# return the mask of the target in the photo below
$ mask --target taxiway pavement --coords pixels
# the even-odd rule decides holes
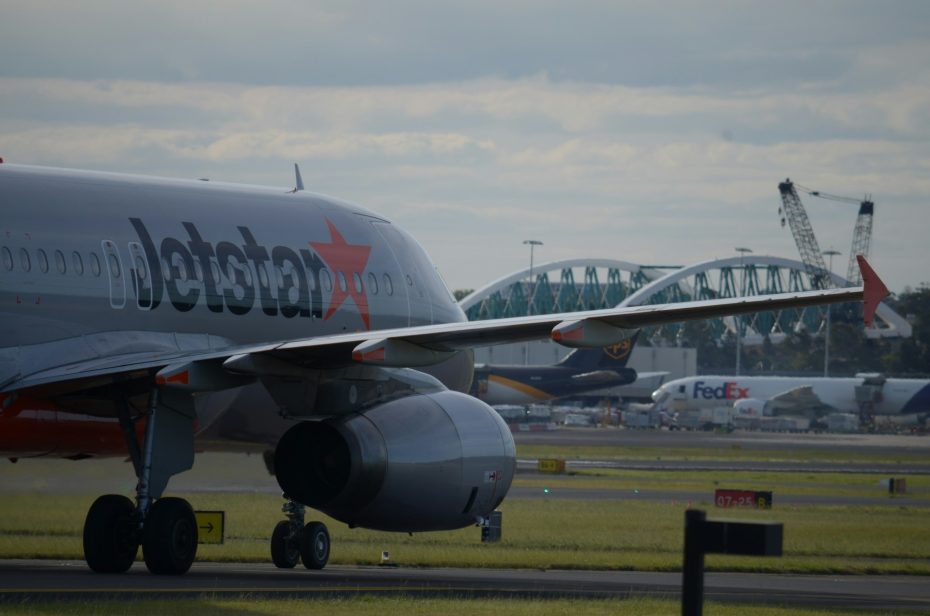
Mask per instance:
[[[70,601],[76,599],[130,599],[142,597],[177,598],[261,596],[275,598],[363,595],[441,596],[456,597],[594,598],[642,596],[680,599],[681,573],[620,572],[612,571],[411,568],[367,566],[331,566],[322,571],[280,570],[269,564],[195,563],[187,576],[158,576],[149,574],[142,563],[136,563],[127,574],[94,574],[80,561],[0,560],[0,602],[45,601]],[[705,579],[705,600],[712,601],[791,606],[844,607],[890,610],[930,610],[930,576],[808,576],[736,573],[707,573]]]

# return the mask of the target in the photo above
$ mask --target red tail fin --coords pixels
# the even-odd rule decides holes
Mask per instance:
[[[881,300],[890,295],[890,292],[862,255],[857,255],[857,259],[863,281],[864,290],[863,294],[864,310],[864,321],[867,326],[871,326],[877,307]]]

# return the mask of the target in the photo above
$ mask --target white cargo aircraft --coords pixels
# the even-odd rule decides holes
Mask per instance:
[[[82,540],[87,564],[96,572],[126,572],[141,545],[146,566],[157,575],[185,573],[195,558],[198,536],[193,510],[186,500],[162,496],[170,477],[192,467],[195,450],[275,449],[275,475],[288,500],[270,541],[273,560],[279,567],[323,568],[329,556],[329,535],[323,523],[303,521],[306,506],[353,526],[407,532],[452,529],[485,522],[506,495],[515,471],[515,446],[507,426],[488,405],[466,394],[473,376],[472,346],[548,338],[572,347],[602,347],[626,341],[643,325],[863,299],[870,317],[885,288],[863,261],[865,288],[857,288],[468,322],[420,245],[397,225],[359,206],[304,192],[298,171],[296,190],[287,190],[0,164],[0,454],[8,458],[130,456],[138,481],[135,501],[120,495],[103,495],[89,508]]]
[[[930,413],[930,380],[887,378],[877,375],[861,375],[847,378],[818,377],[697,376],[668,381],[652,394],[657,409],[669,412],[708,409],[731,406],[737,415],[762,417],[778,415],[795,416],[817,419],[832,413],[852,413],[872,416],[883,415],[909,415]]]

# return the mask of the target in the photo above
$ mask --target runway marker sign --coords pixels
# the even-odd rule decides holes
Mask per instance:
[[[565,472],[565,460],[561,459],[539,459],[537,468],[539,472],[548,473],[555,473],[557,474]]]
[[[198,542],[202,544],[224,544],[225,516],[225,511],[195,511],[196,522],[198,527]]]
[[[771,509],[772,505],[772,491],[766,491],[740,490],[716,489],[714,498],[715,506],[720,508],[745,507],[763,509]]]

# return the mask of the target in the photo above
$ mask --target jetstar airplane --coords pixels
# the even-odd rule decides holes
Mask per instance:
[[[330,553],[329,535],[323,523],[303,521],[306,506],[353,526],[408,532],[452,529],[485,522],[506,495],[515,471],[515,447],[507,426],[488,405],[466,394],[473,376],[472,346],[548,338],[572,347],[601,347],[626,341],[642,326],[724,315],[863,299],[869,317],[885,290],[863,261],[864,287],[768,296],[468,322],[420,245],[394,223],[360,207],[300,190],[284,190],[0,164],[0,456],[130,457],[138,482],[134,501],[120,495],[103,495],[89,508],[83,531],[84,558],[94,572],[122,572],[129,568],[141,544],[146,565],[155,574],[187,572],[196,554],[197,528],[191,505],[182,499],[162,496],[171,476],[191,468],[195,450],[275,449],[275,475],[288,500],[270,541],[273,560],[279,567],[324,567]]]
[[[477,364],[474,370],[474,379],[470,393],[490,405],[519,404],[528,404],[568,397],[605,388],[628,384],[636,381],[637,373],[626,365],[635,342],[636,334],[631,339],[599,349],[576,349],[555,365],[539,365],[533,366]]]

